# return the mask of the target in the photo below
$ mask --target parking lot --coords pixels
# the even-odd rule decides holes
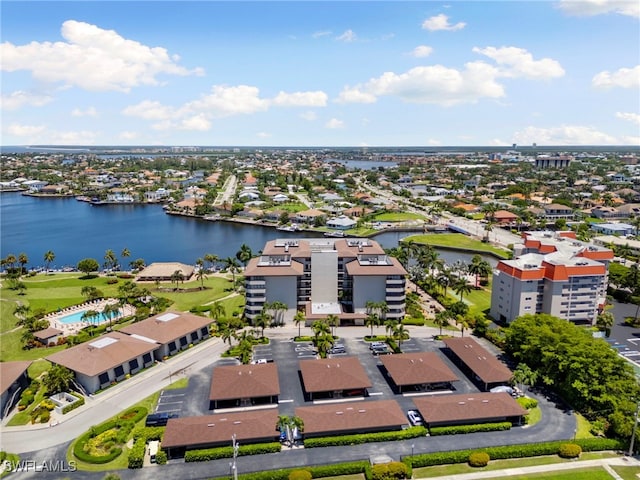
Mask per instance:
[[[273,362],[277,363],[280,385],[279,408],[281,415],[293,415],[296,407],[311,404],[305,400],[299,369],[299,361],[317,358],[317,351],[311,342],[294,342],[289,339],[272,339],[269,345],[259,345],[255,347],[252,361],[256,363]],[[360,338],[341,338],[333,347],[340,347],[328,356],[334,358],[357,356],[373,386],[367,391],[366,401],[375,401],[379,399],[395,399],[404,411],[415,409],[411,396],[429,394],[429,392],[415,392],[402,395],[395,393],[380,359],[380,355],[375,355],[370,348],[371,344]],[[184,389],[162,391],[157,405],[156,412],[176,413],[182,416],[208,415],[214,413],[209,408],[209,396],[212,372],[212,368],[190,373],[188,386]],[[403,353],[428,351],[435,352],[458,377],[459,381],[453,383],[452,393],[461,393],[478,392],[476,388],[448,357],[441,352],[444,343],[428,338],[412,338],[402,343]],[[220,358],[214,366],[236,365],[240,362],[233,358]]]

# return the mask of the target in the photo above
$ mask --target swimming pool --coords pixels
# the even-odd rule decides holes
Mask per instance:
[[[56,320],[65,325],[82,322],[83,321],[82,317],[89,309],[86,310],[82,310],[62,316]],[[93,319],[92,323],[102,323],[105,319],[101,314]],[[120,313],[112,317],[114,320],[120,318]]]

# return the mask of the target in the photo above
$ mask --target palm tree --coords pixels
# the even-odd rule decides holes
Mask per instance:
[[[247,245],[243,243],[240,248],[238,252],[236,254],[236,258],[246,267],[248,261],[252,258],[253,254],[251,248]]]
[[[609,311],[604,311],[597,316],[596,325],[600,330],[605,332],[606,337],[610,337],[611,329],[615,323],[615,318],[613,314]]]
[[[201,284],[201,289],[204,289],[204,280],[208,278],[203,267],[201,266],[197,271],[195,275],[196,276],[196,280],[200,280]]]
[[[448,326],[450,323],[450,315],[448,311],[447,310],[444,310],[437,312],[434,317],[434,323],[438,326],[439,326],[440,331],[439,335],[442,336],[442,331],[443,327]]]
[[[631,255],[632,251],[632,250],[628,243],[626,243],[626,244],[618,246],[616,250],[618,250],[616,252],[619,257],[623,258],[623,264],[627,265],[626,264],[627,258]]]
[[[524,391],[524,386],[533,386],[536,382],[538,378],[538,372],[530,368],[527,364],[523,363],[519,363],[513,373],[513,381],[521,385],[520,389]]]
[[[387,334],[388,337],[392,336],[393,332],[394,331],[396,327],[398,322],[395,320],[386,320],[388,321],[384,322],[385,330]]]
[[[217,321],[226,316],[226,312],[224,307],[221,303],[217,302],[214,302],[210,308],[210,313],[211,317]]]
[[[48,250],[44,255],[45,268],[45,272],[46,274],[49,270],[50,263],[53,262],[55,258],[55,254],[52,250]]]
[[[127,258],[131,256],[131,254],[128,248],[124,247],[121,252],[120,257],[121,255],[123,266],[125,263],[125,258]]]
[[[460,295],[460,301],[464,300],[463,299],[463,295],[469,294],[472,290],[472,288],[467,281],[466,277],[460,277],[453,283],[453,288],[456,293]]]
[[[85,321],[93,326],[94,321],[100,316],[99,312],[95,310],[86,310],[82,315],[80,320]],[[93,335],[93,330],[91,330],[91,335]]]
[[[328,351],[332,348],[334,343],[334,339],[332,335],[328,332],[324,332],[315,339],[315,345],[321,358],[326,358]]]
[[[251,360],[253,352],[253,343],[249,340],[241,340],[237,346],[237,350],[242,364],[248,364]],[[244,332],[247,333],[249,332]]]
[[[102,312],[101,310],[101,315],[102,315],[104,319],[108,319],[109,321],[109,328],[111,328],[112,324],[112,319],[117,317],[120,313],[119,306],[116,304],[108,304],[104,306]]]
[[[451,272],[446,269],[442,269],[439,273],[436,279],[437,283],[443,288],[443,294],[446,299],[448,287],[452,285],[452,277]]]
[[[239,272],[240,264],[239,264],[237,259],[232,257],[227,257],[224,261],[225,264],[227,269],[232,275],[232,282],[235,286],[235,274]]]
[[[301,325],[305,323],[306,319],[305,314],[301,311],[297,311],[293,319],[296,326],[298,326],[299,330],[298,337],[301,337]]]
[[[17,258],[12,254],[10,252],[4,260],[5,264],[8,265],[7,271],[12,273],[15,268],[15,263],[17,262]]]
[[[380,319],[377,314],[372,312],[373,313],[369,313],[365,319],[365,326],[367,326],[371,328],[371,338],[373,338],[373,330],[374,326],[379,326],[380,324]]]
[[[28,256],[24,253],[20,253],[18,256],[18,263],[21,265],[20,272],[22,275],[25,271],[25,266],[27,265],[28,261]]]
[[[264,337],[264,330],[271,324],[272,316],[263,308],[261,312],[257,315],[254,321],[254,326],[255,326],[261,329],[261,337]]]
[[[398,342],[398,348],[401,349],[402,342],[409,339],[410,337],[409,333],[405,326],[401,323],[398,323],[394,328],[392,335],[392,338]]]
[[[324,321],[320,320],[317,320],[312,323],[311,327],[313,332],[314,332],[314,339],[316,343],[320,334],[330,334],[331,332],[329,325]]]
[[[283,302],[279,301],[274,301],[269,304],[269,308],[273,313],[273,318],[275,323],[279,325],[284,325],[283,314],[287,311],[288,306]]]
[[[206,253],[203,258],[204,258],[204,261],[210,264],[210,269],[214,269],[213,268],[215,264],[218,260],[218,256],[214,254],[208,253]]]
[[[105,263],[104,261],[104,265],[106,269],[115,269],[117,264],[117,258],[114,252],[110,249],[107,249],[104,256]]]
[[[29,315],[31,311],[31,310],[30,306],[25,304],[20,303],[19,302],[14,309],[13,314],[19,319],[18,324],[24,324],[25,321]]]
[[[176,289],[178,288],[178,284],[180,281],[184,282],[184,275],[181,270],[175,270],[172,274],[170,278],[171,278],[171,282],[176,284]]]
[[[327,324],[331,327],[331,335],[335,336],[334,329],[338,327],[340,324],[340,320],[338,316],[334,314],[331,314],[327,316],[326,320]]]

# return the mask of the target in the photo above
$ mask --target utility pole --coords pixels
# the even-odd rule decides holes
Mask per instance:
[[[634,422],[630,443],[629,450],[627,454],[629,456],[633,456],[634,443],[635,439],[638,422],[638,417],[640,413],[640,400],[638,400],[637,406],[634,418]]]
[[[236,436],[235,432],[232,436],[233,458],[231,465],[233,480],[238,480],[237,465],[236,461],[238,453],[239,445],[236,440]]]

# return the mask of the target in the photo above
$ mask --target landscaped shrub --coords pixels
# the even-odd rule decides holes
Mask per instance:
[[[147,441],[157,440],[161,440],[166,427],[146,427],[142,426],[134,428],[132,435],[134,443],[128,454],[128,468],[133,469],[138,468],[142,468]],[[160,464],[158,457],[161,453],[164,457],[164,461],[166,464],[166,452],[159,450],[155,460]]]
[[[338,436],[305,439],[304,444],[305,448],[309,448],[333,446],[342,446],[387,441],[392,441],[403,440],[425,436],[427,432],[425,427],[419,426],[400,431],[382,432],[375,433]]]
[[[451,435],[458,434],[464,434],[478,432],[501,431],[512,429],[512,422],[499,422],[497,423],[491,423],[466,425],[435,427],[430,428],[429,431],[431,436]]]
[[[207,449],[193,450],[187,451],[184,458],[185,462],[192,462],[207,461],[225,458],[233,458],[233,447],[229,446],[230,447],[223,447]],[[268,443],[244,445],[240,445],[238,449],[238,456],[242,456],[281,452],[281,444],[278,442],[271,442],[273,443]]]
[[[533,408],[536,408],[539,402],[535,399],[527,397],[520,397],[516,400],[520,406],[525,409],[529,410]]]
[[[580,446],[576,444],[572,443],[565,443],[560,445],[558,452],[558,455],[562,458],[578,458],[582,452],[582,450]]]
[[[468,460],[468,464],[472,467],[484,467],[488,465],[490,457],[486,452],[474,452],[469,455]]]
[[[368,469],[370,472],[370,464],[366,461],[359,461],[330,465],[326,465],[314,467],[307,467],[306,470],[310,471],[313,478],[320,478],[364,473]],[[288,475],[298,468],[291,468],[289,469],[284,469],[265,471],[239,475],[239,479],[244,480],[288,480]],[[370,474],[367,478],[370,478]]]
[[[142,468],[143,466],[145,450],[146,445],[146,441],[144,437],[140,437],[135,440],[133,445],[128,454],[128,468],[133,469]]]
[[[312,473],[307,470],[294,470],[288,475],[288,480],[311,480],[312,478]]]
[[[371,467],[371,480],[399,480],[407,478],[407,466],[401,462],[391,462],[384,464],[376,464]]]
[[[163,465],[167,463],[167,455],[165,451],[159,450],[156,455],[156,463],[160,465]]]
[[[85,400],[84,397],[83,397],[78,394],[71,392],[71,396],[72,395],[78,399],[78,400],[71,404],[67,405],[62,409],[62,413],[63,415],[85,404]]]

